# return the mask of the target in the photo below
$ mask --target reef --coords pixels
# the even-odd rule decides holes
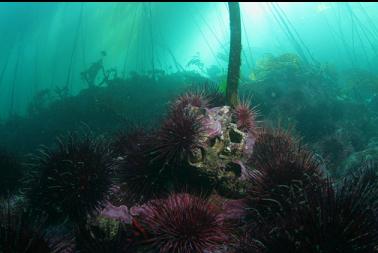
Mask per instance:
[[[154,77],[133,73],[127,78],[119,78],[115,70],[104,70],[100,62],[82,74],[89,87],[74,96],[64,90],[44,90],[37,95],[31,104],[28,117],[16,117],[1,125],[2,145],[12,150],[18,148],[21,153],[33,150],[33,154],[21,160],[7,152],[0,152],[1,185],[0,216],[0,252],[41,252],[214,253],[339,253],[378,252],[378,203],[377,166],[378,152],[375,105],[373,96],[367,101],[350,96],[354,88],[341,89],[337,85],[337,77],[355,82],[355,74],[338,77],[329,65],[313,66],[304,65],[296,55],[286,54],[280,56],[271,55],[257,62],[256,70],[248,77],[242,76],[240,90],[242,97],[234,107],[226,106],[223,90],[211,82],[219,77],[204,78],[196,73],[159,74]],[[358,82],[366,82],[365,90],[374,89],[374,75],[367,75]],[[104,72],[104,79],[100,86],[94,83],[93,75],[94,70]],[[46,145],[35,151],[36,144]],[[50,144],[55,137],[55,145]]]
[[[167,102],[173,99],[186,89],[193,89],[200,86],[209,87],[207,79],[193,72],[180,72],[161,75],[154,78],[150,75],[133,72],[123,78],[117,76],[107,80],[102,86],[94,85],[83,89],[77,94],[73,94],[65,88],[42,89],[35,94],[29,105],[25,115],[16,115],[5,121],[0,121],[0,134],[1,146],[8,150],[16,155],[21,155],[32,152],[41,145],[52,145],[57,135],[63,135],[68,131],[72,132],[84,126],[88,126],[97,134],[106,134],[111,135],[118,130],[128,128],[135,124],[148,125],[158,124],[167,108]]]
[[[300,57],[294,54],[288,54],[276,55],[268,54],[256,61],[256,67],[250,74],[242,79],[240,90],[242,94],[249,94],[253,96],[266,125],[273,127],[283,126],[287,128],[291,127],[327,164],[327,171],[334,177],[344,176],[345,160],[356,152],[360,152],[366,149],[370,140],[378,136],[377,127],[377,112],[376,85],[377,79],[375,74],[357,69],[352,69],[345,71],[339,71],[336,66],[326,63],[312,64],[305,64]]]

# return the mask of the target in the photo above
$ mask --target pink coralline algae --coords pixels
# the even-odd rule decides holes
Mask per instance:
[[[132,216],[127,206],[123,205],[119,206],[115,206],[109,202],[103,210],[102,210],[100,215],[107,218],[114,219],[127,224],[131,224],[132,222]]]

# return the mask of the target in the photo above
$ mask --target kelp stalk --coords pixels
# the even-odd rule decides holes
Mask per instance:
[[[230,27],[230,45],[229,60],[227,81],[226,94],[226,101],[227,105],[234,107],[238,104],[238,85],[240,73],[241,57],[241,48],[242,50],[241,41],[241,29],[240,8],[238,2],[228,2],[229,11]]]

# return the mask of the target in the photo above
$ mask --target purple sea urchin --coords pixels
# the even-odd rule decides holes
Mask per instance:
[[[33,209],[37,211],[46,212],[49,216],[49,220],[61,221],[67,218],[71,221],[76,222],[85,221],[88,215],[95,213],[101,207],[106,198],[112,184],[112,158],[110,150],[103,140],[92,137],[88,135],[80,137],[75,134],[71,134],[64,140],[58,139],[58,148],[41,150],[39,154],[34,157],[33,169],[33,173],[27,180],[29,190],[27,196]]]
[[[227,232],[220,209],[203,199],[186,194],[174,194],[165,199],[159,199],[148,202],[144,209],[137,218],[141,225],[146,231],[148,238],[144,243],[150,248],[157,249],[159,253],[186,253],[199,252],[197,253],[210,252],[222,248],[229,238]]]

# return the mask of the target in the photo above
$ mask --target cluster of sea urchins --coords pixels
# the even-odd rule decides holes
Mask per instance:
[[[168,117],[164,120],[160,128],[154,132],[136,136],[136,133],[131,133],[124,139],[134,141],[134,145],[129,145],[124,152],[124,160],[120,165],[121,182],[125,184],[128,191],[133,201],[146,201],[178,189],[183,189],[190,186],[188,182],[179,182],[186,177],[181,176],[188,170],[188,158],[192,153],[192,151],[200,149],[203,145],[203,138],[206,133],[206,129],[201,120],[200,115],[197,110],[204,109],[207,104],[206,98],[202,94],[198,93],[193,94],[189,93],[178,98],[171,106]]]
[[[357,177],[353,176],[345,179],[337,185],[329,181],[320,185],[316,192],[309,192],[302,189],[287,197],[288,207],[272,216],[270,220],[261,220],[255,223],[255,230],[248,231],[253,239],[249,241],[249,246],[239,252],[259,252],[273,253],[280,252],[300,253],[304,252],[321,253],[371,253],[376,252],[378,243],[377,211],[378,206],[377,197],[377,175],[366,170]],[[369,177],[374,174],[373,178]]]
[[[338,253],[377,252],[378,242],[377,209],[378,201],[377,176],[373,166],[364,169],[341,182],[334,182],[324,176],[323,166],[314,155],[286,130],[266,130],[256,131],[256,114],[249,104],[244,102],[233,108],[222,111],[212,110],[206,96],[201,93],[186,93],[173,103],[167,117],[156,131],[146,132],[138,129],[125,135],[119,135],[109,147],[99,139],[88,136],[81,138],[70,134],[66,140],[59,140],[57,149],[43,149],[34,160],[32,174],[27,183],[31,183],[26,196],[33,211],[42,214],[47,214],[50,220],[61,222],[68,220],[77,225],[76,242],[80,252],[129,252],[190,253],[241,252],[272,253],[281,252]],[[216,132],[215,138],[223,138],[222,131],[235,128],[243,138],[250,137],[251,151],[239,155],[219,153],[224,157],[208,156],[217,159],[241,158],[236,161],[245,170],[241,179],[247,182],[248,188],[241,199],[229,201],[218,195],[220,201],[216,203],[203,196],[191,195],[199,183],[195,177],[196,167],[189,161],[196,153],[209,151],[209,131]],[[114,182],[119,184],[121,191],[128,197],[127,204],[136,205],[128,210],[131,223],[119,224],[108,239],[100,228],[90,227],[88,218],[103,207],[110,193]],[[231,113],[233,119],[223,121],[221,127],[209,129],[202,115],[210,116],[206,112]],[[220,194],[214,186],[209,195]],[[121,208],[116,210],[112,215],[126,215],[120,212]],[[231,220],[238,223],[238,228],[229,225]],[[231,143],[221,142],[220,149]],[[113,182],[113,173],[118,173],[117,180]],[[186,188],[186,193],[177,193]],[[1,230],[4,235],[9,232]],[[224,200],[227,204],[220,204]]]
[[[87,217],[97,212],[103,205],[111,189],[113,172],[111,151],[101,138],[95,138],[88,134],[81,136],[77,134],[69,134],[66,138],[57,140],[57,148],[53,149],[46,148],[40,151],[34,158],[32,172],[27,179],[27,186],[28,190],[26,195],[30,205],[34,212],[39,213],[46,213],[52,222],[61,222],[67,220],[71,222],[78,223],[86,222]]]
[[[363,252],[376,252],[378,243],[377,210],[378,205],[377,190],[377,175],[373,166],[364,169],[341,182],[334,182],[323,177],[320,164],[312,153],[306,150],[286,132],[281,130],[263,131],[256,141],[253,154],[248,164],[251,169],[251,188],[243,203],[245,223],[245,234],[236,252],[254,252],[271,253],[282,252],[299,253],[304,252],[319,253],[344,252],[348,253]]]
[[[226,186],[230,188],[239,188],[238,184],[232,181],[232,171],[227,171],[226,164],[239,163],[244,159],[243,155],[247,145],[250,151],[256,134],[256,113],[245,101],[234,109],[227,107],[211,107],[211,98],[203,92],[188,93],[181,96],[172,103],[167,116],[157,130],[143,135],[132,133],[120,139],[117,146],[124,141],[128,142],[132,141],[133,145],[120,145],[125,147],[123,161],[120,166],[121,179],[130,194],[130,198],[135,202],[141,202],[165,195],[169,192],[187,190],[198,193],[207,194],[212,192],[216,187],[221,188]],[[224,157],[217,162],[209,162],[204,157],[213,157],[217,160],[219,155]],[[232,144],[231,132],[242,142]],[[241,176],[239,171],[235,176]]]

